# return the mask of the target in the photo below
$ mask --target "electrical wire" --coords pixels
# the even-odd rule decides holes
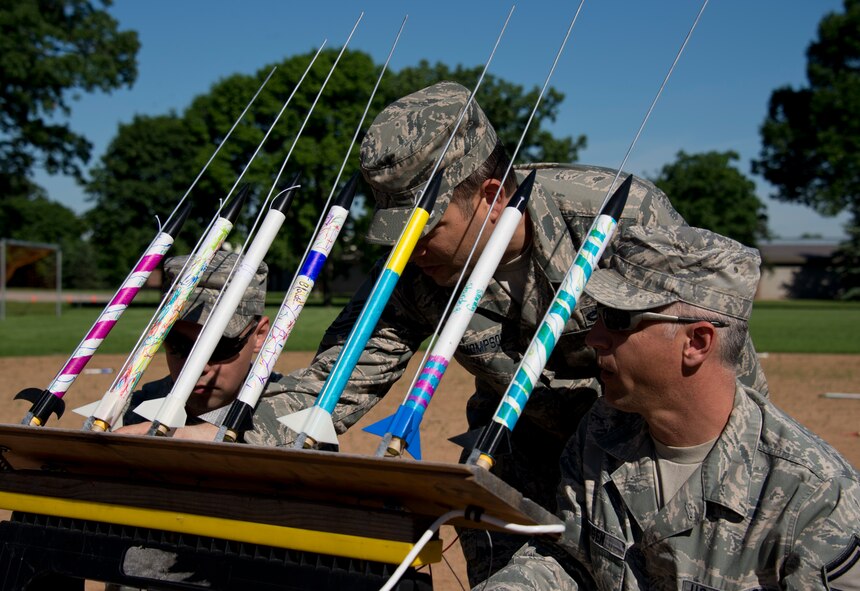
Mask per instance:
[[[391,591],[424,547],[443,524],[455,518],[466,517],[467,510],[452,510],[439,517],[422,535],[386,583],[379,591]],[[476,521],[488,523],[512,532],[531,535],[540,534],[563,533],[565,528],[564,524],[537,525],[526,525],[509,523],[497,518],[482,514],[471,515],[470,511],[470,517]]]

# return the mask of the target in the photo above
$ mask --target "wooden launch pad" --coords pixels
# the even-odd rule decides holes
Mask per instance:
[[[0,507],[14,511],[12,521],[0,523],[0,579],[3,589],[14,591],[42,575],[53,590],[80,586],[57,587],[58,581],[77,577],[168,589],[303,589],[346,585],[344,571],[356,571],[347,584],[352,588],[379,588],[431,523],[448,511],[467,508],[513,523],[529,525],[559,523],[555,517],[483,469],[471,466],[388,459],[346,454],[6,425],[0,425]],[[164,556],[173,558],[175,570],[205,572],[205,585],[176,581],[168,571],[153,581],[129,563],[130,558]],[[441,543],[434,539],[419,556],[413,566],[440,561]],[[413,571],[402,588],[429,588],[429,578]],[[466,527],[493,528],[461,518],[450,523]],[[51,556],[64,544],[79,544],[82,549]]]

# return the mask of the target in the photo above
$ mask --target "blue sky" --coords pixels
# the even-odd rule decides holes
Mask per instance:
[[[215,81],[235,73],[251,73],[294,54],[310,51],[327,38],[329,46],[341,47],[360,12],[366,13],[349,47],[366,51],[382,64],[404,15],[410,16],[390,67],[396,70],[424,59],[473,66],[485,63],[510,8],[516,8],[489,71],[527,87],[542,85],[579,1],[526,0],[518,4],[480,0],[390,1],[386,0],[293,2],[282,0],[116,0],[109,10],[124,29],[135,29],[140,36],[139,75],[134,87],[109,94],[84,95],[72,103],[71,127],[94,143],[93,165],[116,133],[117,126],[138,114],[154,115],[184,110],[195,95],[206,93]],[[767,203],[771,229],[782,239],[811,233],[830,238],[842,238],[847,217],[823,218],[804,206],[782,204],[768,198],[773,188],[751,174],[749,161],[760,153],[759,127],[764,120],[771,91],[783,85],[805,85],[805,50],[816,34],[818,22],[826,13],[843,9],[841,0],[711,0],[690,42],[625,167],[630,172],[653,176],[681,150],[689,153],[734,150],[741,154],[737,167],[756,182],[758,193]],[[560,135],[587,135],[588,144],[579,161],[617,168],[702,3],[698,0],[587,0],[550,84],[567,95],[551,131]],[[50,197],[81,213],[90,206],[72,179],[37,173],[35,180],[48,190]]]

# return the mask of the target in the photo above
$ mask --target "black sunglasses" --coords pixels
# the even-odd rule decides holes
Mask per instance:
[[[708,322],[716,327],[725,327],[729,325],[724,322],[711,320],[701,318],[687,317],[663,314],[652,312],[629,311],[606,307],[598,306],[597,313],[603,322],[604,326],[610,331],[629,332],[636,330],[639,325],[644,321],[652,321],[671,322],[689,324],[703,321]]]
[[[222,337],[211,354],[209,363],[221,363],[234,357],[240,353],[259,324],[259,319],[255,318],[239,336],[233,337]],[[166,353],[183,358],[187,358],[196,341],[176,332],[170,331],[164,340]]]

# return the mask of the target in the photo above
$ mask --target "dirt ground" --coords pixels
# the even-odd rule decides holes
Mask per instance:
[[[825,355],[763,354],[762,362],[769,381],[772,401],[836,448],[856,467],[860,466],[860,399],[823,397],[824,393],[849,394],[860,393],[860,355]],[[472,390],[472,378],[456,364],[451,365],[422,423],[422,445],[426,460],[438,462],[456,462],[461,450],[447,439],[465,431],[464,404]],[[0,378],[7,403],[0,407],[0,423],[19,423],[29,408],[29,403],[11,400],[17,392],[26,387],[45,388],[66,360],[63,356],[0,359]],[[48,427],[80,429],[84,418],[69,410],[96,400],[108,389],[124,356],[95,356],[88,366],[89,373],[81,375],[65,398],[68,408],[61,420],[52,419]],[[373,455],[379,439],[361,431],[362,427],[394,412],[401,401],[407,384],[405,379],[380,404],[341,439],[341,448],[346,452]],[[434,589],[452,591],[467,587],[463,559],[452,528],[442,527],[443,547],[448,547],[443,562],[433,567]],[[306,365],[311,354],[284,353],[279,360],[277,370],[283,372]],[[147,372],[146,379],[154,379],[167,373],[163,356],[158,356]],[[420,359],[414,359],[407,376],[411,377],[417,369]],[[88,589],[101,588],[90,585]]]

